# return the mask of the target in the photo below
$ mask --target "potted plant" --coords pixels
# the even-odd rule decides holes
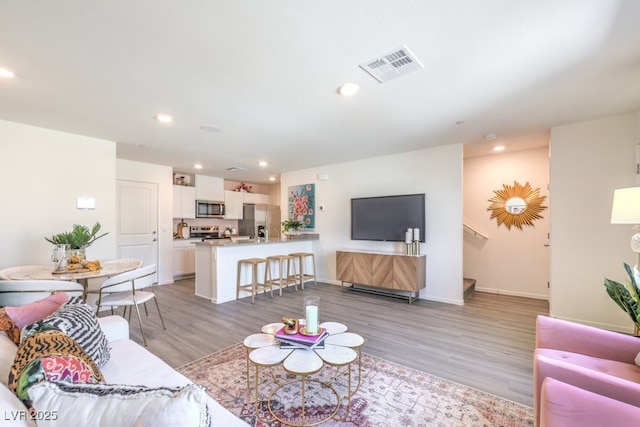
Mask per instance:
[[[298,231],[303,225],[303,223],[297,219],[289,218],[281,223],[283,228],[284,233],[288,233],[291,231]]]
[[[109,233],[98,234],[101,228],[100,222],[97,222],[90,230],[87,226],[75,224],[74,223],[72,231],[67,231],[53,235],[49,238],[45,236],[45,240],[55,245],[67,245],[66,247],[69,252],[68,256],[76,255],[83,259],[84,259],[84,250],[92,244],[96,240],[104,236]]]
[[[638,287],[640,280],[640,274],[635,266],[633,270],[626,262],[624,266],[630,278],[627,282],[626,286],[618,282],[605,278],[604,285],[609,295],[622,310],[626,312],[634,323],[634,335],[640,336],[640,290]]]

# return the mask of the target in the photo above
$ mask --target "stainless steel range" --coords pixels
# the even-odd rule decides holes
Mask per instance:
[[[220,233],[218,226],[189,226],[190,232],[190,236],[193,238],[200,238],[204,241],[205,240],[218,239],[225,239],[225,236]]]

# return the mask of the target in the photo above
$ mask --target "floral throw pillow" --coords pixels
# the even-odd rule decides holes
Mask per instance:
[[[29,408],[31,404],[27,393],[30,387],[45,380],[75,383],[104,383],[104,378],[98,367],[90,357],[75,340],[60,331],[50,330],[36,333],[23,340],[19,347],[9,374],[8,386]]]

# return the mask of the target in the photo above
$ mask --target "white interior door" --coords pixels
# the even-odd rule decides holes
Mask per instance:
[[[118,258],[138,258],[143,260],[145,265],[158,264],[158,184],[123,180],[117,180],[116,206],[117,212],[117,250]]]

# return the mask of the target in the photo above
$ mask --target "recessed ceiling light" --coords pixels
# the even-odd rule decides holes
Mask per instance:
[[[358,92],[359,88],[358,84],[352,83],[344,83],[344,84],[338,87],[337,92],[343,96],[349,97],[354,95]]]
[[[493,146],[493,151],[498,152],[502,151],[506,148],[505,147],[504,145],[498,145],[494,147]]]
[[[194,168],[197,169],[202,169],[203,167],[203,165],[198,163],[196,163],[195,165],[194,163]]]
[[[261,167],[265,167],[269,164],[265,161],[259,161],[258,164]]]
[[[201,125],[200,128],[202,131],[207,132],[216,133],[221,131],[221,130],[218,126],[212,125]]]
[[[273,182],[276,181],[276,177],[272,176],[270,178],[269,176],[269,181]]]
[[[0,68],[0,77],[5,78],[14,78],[15,76],[15,75],[11,70],[3,68]]]
[[[161,114],[156,115],[156,119],[161,122],[164,123],[170,123],[173,121],[173,117],[170,115],[161,113]]]

